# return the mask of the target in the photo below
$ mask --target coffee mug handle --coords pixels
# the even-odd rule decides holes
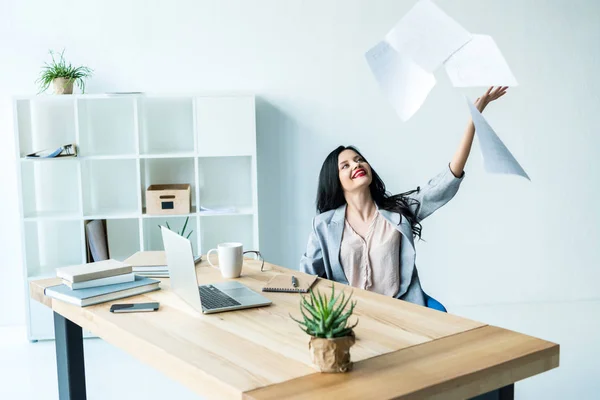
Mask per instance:
[[[210,261],[210,255],[212,251],[216,252],[219,250],[215,248],[211,249],[210,249],[207,254],[207,259],[210,265],[217,268],[219,267],[215,265]]]

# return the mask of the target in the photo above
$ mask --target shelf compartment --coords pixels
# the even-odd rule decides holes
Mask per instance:
[[[169,98],[158,98],[146,97],[139,100],[139,108],[141,115],[140,154],[145,155],[190,152],[190,148],[195,152],[193,120],[193,103],[192,98],[181,98],[177,97]]]
[[[48,217],[53,218],[68,217],[76,217],[81,215],[81,208],[79,196],[80,189],[78,176],[79,166],[76,157],[62,160],[48,160],[44,162],[22,162],[20,166],[21,170],[21,179],[23,210],[26,219]]]
[[[75,103],[73,99],[66,98],[58,101],[40,100],[20,100],[16,102],[16,108],[18,128],[20,133],[19,136],[20,156],[23,157],[31,153],[49,149],[54,149],[63,145],[76,142]]]
[[[84,156],[136,155],[137,151],[136,141],[135,104],[132,98],[107,98],[103,99],[78,99],[79,133],[79,153]]]
[[[253,190],[252,157],[248,156],[237,156],[235,157],[200,157],[198,160],[198,181],[200,197],[199,205],[208,208],[224,208],[233,207],[236,211],[243,210],[253,209]]]
[[[110,258],[122,261],[134,254],[136,252],[140,250],[140,238],[139,219],[107,219],[106,222],[108,248]]]
[[[206,254],[211,249],[216,248],[219,243],[230,242],[239,242],[243,244],[244,251],[249,250],[258,250],[253,239],[254,225],[254,217],[251,215],[213,215],[215,216],[200,217],[200,224],[201,236],[200,241],[202,254]]]
[[[146,210],[146,191],[150,185],[169,184],[191,184],[191,204],[194,209],[196,202],[196,189],[194,163],[194,158],[152,158],[141,160],[142,203],[143,210]]]
[[[180,233],[185,223],[187,217],[183,216],[163,216],[163,219],[153,218],[144,219],[143,225],[144,229],[144,250],[149,251],[160,250],[164,250],[161,230],[159,226],[166,226],[167,222],[174,232]],[[198,242],[197,221],[197,217],[191,216],[189,219],[184,236],[186,237],[191,230],[192,232],[189,238],[192,244],[194,255],[198,255]]]
[[[80,264],[84,263],[83,254],[82,224],[81,220],[71,221],[61,221],[57,220],[47,221],[24,221],[25,249],[25,261],[27,266],[28,276],[43,275],[55,275],[55,268]]]
[[[230,97],[224,96],[222,97],[198,97],[195,101],[196,123],[198,138],[198,154],[203,157],[216,156],[233,156],[254,155],[256,151],[255,114],[254,96],[240,96]]]
[[[194,158],[150,158],[141,160],[142,190],[142,209],[146,210],[146,191],[150,185],[183,184],[190,184],[192,195],[192,207],[196,206],[196,175],[194,171]]]
[[[126,160],[82,160],[83,211],[86,218],[102,218],[114,216],[125,218],[139,215],[140,211],[138,200],[139,181],[138,176],[137,160]]]

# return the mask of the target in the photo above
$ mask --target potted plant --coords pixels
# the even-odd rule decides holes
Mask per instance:
[[[355,335],[353,329],[358,324],[358,320],[353,325],[349,325],[348,321],[357,302],[350,302],[352,294],[346,298],[345,293],[335,296],[335,289],[332,285],[330,298],[317,291],[316,295],[313,290],[309,291],[310,295],[308,301],[304,295],[299,306],[303,318],[301,322],[290,315],[291,318],[299,324],[301,329],[310,336],[309,349],[312,361],[321,372],[347,372],[353,367],[350,358],[350,348],[355,342]],[[349,310],[345,309],[350,301]]]
[[[84,94],[85,92],[85,79],[92,75],[92,70],[85,66],[74,67],[64,59],[64,49],[60,54],[57,61],[54,52],[50,50],[50,54],[52,59],[51,63],[46,62],[42,68],[42,72],[36,81],[40,86],[40,93],[46,90],[52,83],[55,94],[73,94],[73,84],[76,83]]]
[[[186,227],[187,227],[189,220],[189,216],[187,216],[185,221],[183,227],[180,232],[178,231],[174,231],[175,232],[181,236],[186,238],[189,239],[189,238],[193,232],[193,230],[189,230],[191,231],[185,236]],[[173,231],[170,226],[168,222],[166,220],[165,222],[166,226],[169,230]],[[161,226],[159,225],[158,225],[160,230]]]

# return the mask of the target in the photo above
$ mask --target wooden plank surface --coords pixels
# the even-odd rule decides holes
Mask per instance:
[[[559,345],[493,326],[486,326],[480,328],[369,359],[356,363],[352,371],[345,374],[316,374],[244,393],[244,398],[250,400],[266,400],[277,399],[304,400],[320,398],[337,399],[388,399],[392,398],[411,399],[465,399],[496,389],[557,367],[559,363]]]
[[[114,314],[109,312],[110,304],[125,301],[121,300],[82,308],[48,298],[43,293],[45,287],[61,283],[56,278],[30,282],[31,297],[45,304],[82,327],[177,380],[204,396],[217,398],[230,397],[241,397],[243,393],[309,376],[321,379],[310,362],[308,350],[308,337],[288,315],[298,316],[300,295],[287,293],[262,293],[273,301],[273,306],[207,315],[199,313],[185,303],[169,289],[169,279],[161,279],[161,290],[129,298],[125,302],[158,301],[162,305],[158,313]],[[372,360],[418,345],[481,328],[484,324],[336,283],[336,287],[348,293],[352,292],[357,303],[355,314],[360,320],[356,330],[357,342],[350,352],[354,361]],[[266,263],[263,273],[258,262],[245,259],[242,277],[238,280],[258,292],[275,273],[299,274],[301,273]],[[198,280],[202,284],[223,281],[219,271],[204,261],[197,266]],[[321,289],[329,290],[332,281],[319,280],[316,285]]]

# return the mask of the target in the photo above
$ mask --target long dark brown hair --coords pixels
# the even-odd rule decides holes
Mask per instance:
[[[319,175],[319,179],[316,202],[317,212],[321,213],[338,208],[346,203],[342,186],[339,179],[338,160],[339,155],[345,150],[354,150],[365,162],[369,163],[360,152],[353,146],[339,146],[328,155],[323,164]],[[422,228],[417,218],[420,205],[419,201],[407,196],[419,191],[418,189],[406,192],[400,194],[392,195],[387,191],[384,183],[375,170],[371,166],[372,177],[372,181],[369,187],[372,198],[378,207],[381,209],[400,214],[410,222],[411,228],[414,236],[421,238],[421,232]]]

